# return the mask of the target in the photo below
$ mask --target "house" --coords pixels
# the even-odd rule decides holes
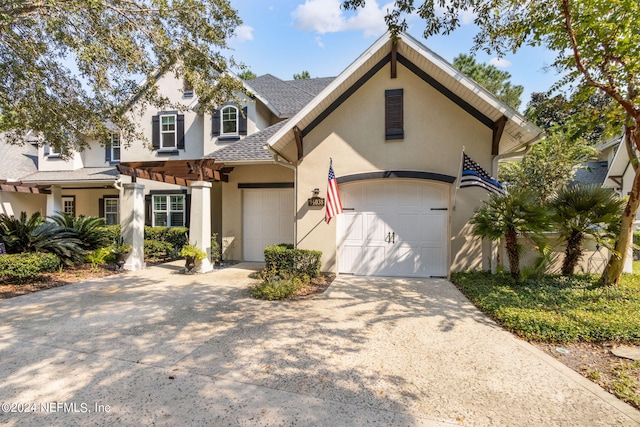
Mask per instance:
[[[143,218],[152,225],[190,225],[190,240],[208,250],[207,236],[217,230],[221,238],[223,257],[228,260],[261,261],[265,245],[289,241],[298,247],[322,250],[322,270],[350,274],[397,276],[447,276],[450,271],[487,266],[492,256],[491,246],[470,235],[469,219],[488,195],[482,188],[456,188],[463,151],[495,176],[499,159],[517,156],[542,137],[542,131],[409,35],[403,34],[393,41],[386,33],[335,79],[316,79],[285,82],[267,74],[247,83],[242,104],[224,104],[212,115],[196,113],[197,95],[183,91],[172,76],[162,76],[159,89],[185,105],[186,111],[149,111],[141,114],[141,125],[151,147],[133,146],[126,148],[115,138],[109,148],[76,155],[64,174],[59,166],[54,180],[50,168],[20,179],[26,185],[50,183],[49,208],[62,206],[61,198],[76,195],[76,213],[106,212],[105,199],[117,199],[124,237],[135,245],[129,268],[141,267],[140,241]],[[326,224],[323,207],[308,201],[313,196],[325,198],[329,164],[332,159],[345,212]],[[120,177],[111,179],[121,190],[102,188],[104,176],[116,162]],[[50,164],[45,149],[39,149],[38,160]],[[62,181],[61,176],[71,176],[77,181]]]

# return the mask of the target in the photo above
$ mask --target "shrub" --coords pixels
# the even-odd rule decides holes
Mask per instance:
[[[207,256],[206,252],[193,245],[187,244],[182,247],[180,254],[180,256],[185,257],[193,257],[196,261],[200,261],[206,258]]]
[[[289,244],[280,244],[266,247],[264,251],[266,267],[266,270],[272,270],[279,274],[283,273],[298,276],[305,275],[309,277],[317,277],[320,273],[322,251],[313,250],[293,249],[293,245]]]
[[[75,217],[64,212],[60,212],[50,217],[58,226],[66,228],[75,231],[77,237],[82,243],[82,247],[88,250],[93,250],[107,245],[109,241],[104,219],[100,217],[82,216]]]
[[[154,259],[163,258],[169,257],[174,252],[174,248],[172,244],[168,242],[164,241],[152,240],[144,239],[144,251],[145,257],[154,258]]]
[[[19,217],[10,216],[5,214],[0,214],[0,237],[5,244],[8,253],[20,253],[30,251],[30,236],[36,228],[44,222],[44,220],[39,212],[36,212],[27,219],[27,214],[23,210]]]
[[[298,277],[280,278],[275,277],[271,280],[267,280],[254,287],[250,290],[250,294],[255,298],[269,300],[281,300],[293,296],[304,283],[302,279]]]
[[[114,225],[106,225],[105,228],[106,241],[108,242],[112,242],[117,239],[121,236],[121,226],[118,224]]]
[[[111,252],[107,246],[103,248],[99,248],[94,250],[87,253],[85,257],[85,261],[91,264],[93,269],[97,269],[99,265],[105,264],[109,263]]]
[[[47,253],[22,253],[20,254],[12,254],[0,256],[0,276],[6,280],[12,280],[19,283],[23,283],[36,277],[41,273],[55,270],[60,264],[60,260],[55,254]]]
[[[634,231],[633,236],[633,259],[636,260],[640,260],[640,231]]]
[[[217,234],[213,233],[211,237],[211,256],[210,258],[212,263],[218,261],[220,256],[220,246],[217,240]]]
[[[182,227],[177,227],[175,228],[169,228],[165,229],[164,241],[165,241],[171,244],[176,252],[179,253],[184,245],[188,244],[188,235],[189,229]]]

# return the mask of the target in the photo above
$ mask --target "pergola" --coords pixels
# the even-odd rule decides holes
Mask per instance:
[[[33,183],[24,183],[20,181],[14,181],[0,180],[0,191],[11,192],[23,193],[36,194],[51,194],[51,191],[48,189],[49,185],[41,185]]]
[[[122,162],[116,167],[120,174],[130,176],[133,181],[129,184],[123,184],[121,212],[122,235],[126,243],[132,245],[132,250],[125,264],[125,269],[134,270],[144,267],[144,254],[143,250],[144,234],[144,186],[138,182],[137,178],[183,186],[189,186],[191,190],[191,217],[189,235],[189,243],[198,247],[210,255],[211,227],[211,192],[212,182],[228,182],[228,174],[234,169],[221,163],[216,163],[214,159],[198,159],[194,160],[179,160],[128,162]],[[204,258],[198,268],[198,272],[207,272],[213,269],[210,259]]]

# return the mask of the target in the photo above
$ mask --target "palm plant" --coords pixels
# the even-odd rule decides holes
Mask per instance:
[[[5,244],[6,248],[9,253],[20,253],[29,251],[29,237],[38,226],[44,222],[44,220],[39,212],[35,212],[28,219],[26,212],[22,211],[19,217],[10,216],[5,214],[0,214],[0,238]]]
[[[78,239],[82,242],[82,248],[89,250],[94,250],[109,245],[108,231],[105,227],[105,219],[100,217],[82,216],[75,217],[64,212],[59,212],[49,218],[59,226],[76,231]]]
[[[555,212],[553,219],[558,228],[561,238],[567,243],[561,271],[564,276],[572,275],[583,254],[583,242],[585,237],[589,235],[594,237],[600,243],[610,247],[609,243],[618,233],[624,201],[611,191],[597,186],[576,185],[559,191],[551,200],[550,204]]]
[[[518,242],[518,236],[524,236],[536,238],[542,238],[540,233],[549,230],[551,212],[541,205],[536,194],[530,191],[522,189],[515,189],[504,195],[494,195],[477,210],[470,222],[473,227],[472,231],[474,235],[496,241],[504,236],[510,269],[510,273],[514,281],[518,281],[520,277],[520,246]]]

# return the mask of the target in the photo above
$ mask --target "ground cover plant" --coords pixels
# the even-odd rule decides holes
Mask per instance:
[[[509,274],[492,274],[481,272],[452,272],[451,280],[478,308],[512,333],[533,343],[623,400],[640,409],[640,363],[618,358],[611,354],[610,348],[623,344],[640,345],[640,274],[624,275],[619,285],[605,287],[600,285],[598,276],[548,276],[514,283]]]

